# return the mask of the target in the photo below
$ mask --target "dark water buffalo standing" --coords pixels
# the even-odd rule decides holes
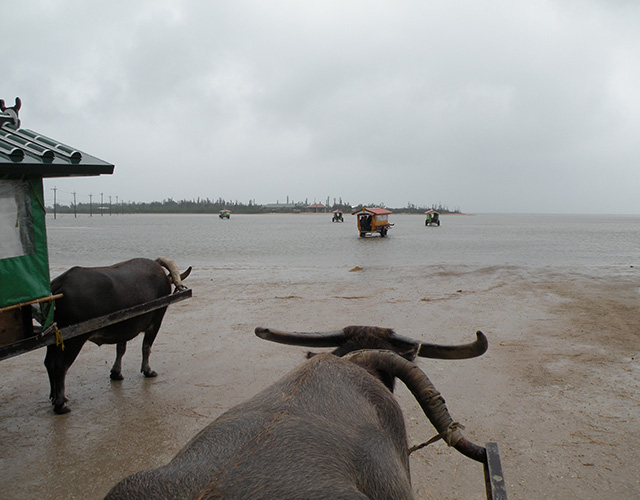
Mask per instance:
[[[479,331],[475,343],[459,346],[437,346],[394,335],[392,330],[373,327],[350,327],[328,334],[298,334],[258,328],[255,334],[267,340],[311,347],[337,347],[333,354],[318,354],[274,384],[247,401],[227,411],[198,434],[165,466],[131,475],[120,482],[107,495],[106,500],[177,499],[249,499],[254,500],[289,499],[413,499],[409,469],[407,438],[402,412],[390,389],[395,377],[400,378],[412,392],[438,431],[448,436],[446,442],[469,455],[480,452],[456,430],[442,398],[423,372],[412,362],[416,355],[457,359],[479,356],[487,349],[486,337]],[[370,350],[381,346],[384,350]]]
[[[170,295],[172,282],[178,289],[185,289],[181,281],[189,275],[190,267],[181,277],[175,262],[164,258],[152,259],[137,258],[110,266],[93,268],[73,267],[50,282],[52,294],[64,294],[55,303],[55,322],[61,328]],[[149,355],[167,307],[163,307],[136,317],[64,341],[64,350],[55,345],[48,345],[44,363],[47,369],[51,388],[50,398],[56,413],[61,414],[70,411],[65,404],[65,379],[67,371],[76,358],[85,342],[89,340],[97,344],[117,344],[116,359],[111,370],[111,379],[122,380],[121,361],[126,349],[126,343],[141,332],[145,332],[142,349],[142,372],[147,378],[158,375],[149,367]],[[170,272],[168,277],[164,267]]]

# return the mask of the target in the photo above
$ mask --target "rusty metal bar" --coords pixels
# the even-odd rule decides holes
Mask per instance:
[[[487,500],[507,500],[507,492],[497,443],[490,442],[485,444],[486,454],[486,461],[484,466],[485,482],[486,486]]]

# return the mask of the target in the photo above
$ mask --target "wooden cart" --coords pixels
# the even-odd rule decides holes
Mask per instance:
[[[425,222],[425,226],[440,226],[440,213],[434,210],[429,210],[425,212],[426,216]]]
[[[389,229],[394,225],[388,222],[388,215],[393,212],[383,208],[368,208],[364,207],[352,213],[352,215],[357,215],[357,227],[361,238],[362,237],[370,236],[377,233],[382,237],[386,236]]]

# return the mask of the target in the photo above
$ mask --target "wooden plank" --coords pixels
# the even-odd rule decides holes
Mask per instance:
[[[126,320],[189,298],[192,296],[192,289],[187,289],[152,301],[85,321],[80,323],[68,326],[60,329],[64,341],[65,340]],[[56,342],[54,330],[50,327],[45,331],[38,335],[24,340],[0,347],[0,360],[7,359]]]

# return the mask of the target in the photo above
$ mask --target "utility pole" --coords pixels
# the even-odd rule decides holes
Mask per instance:
[[[101,193],[101,198],[100,211],[100,215],[103,216],[103,209],[104,205],[103,198],[103,193]]]
[[[109,214],[111,217],[112,213],[112,197],[110,194],[109,199]]]
[[[89,194],[90,202],[90,217],[92,217],[92,194]]]
[[[74,202],[74,218],[77,218],[77,209],[76,196],[76,192],[73,192]]]
[[[57,187],[52,188],[52,189],[54,193],[54,219],[56,219],[57,214],[56,210],[57,200]]]

